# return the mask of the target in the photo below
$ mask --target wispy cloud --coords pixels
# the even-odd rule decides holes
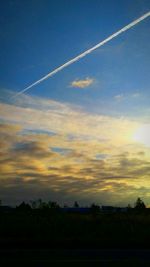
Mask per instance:
[[[56,101],[51,100],[47,100],[21,95],[17,100],[17,102],[12,105],[3,103],[0,105],[1,111],[0,118],[5,121],[20,124],[25,128],[31,130],[37,130],[48,131],[60,134],[72,135],[77,136],[81,138],[87,139],[87,138],[95,140],[117,140],[117,143],[127,142],[130,134],[134,131],[138,124],[136,121],[132,121],[124,118],[120,118],[109,116],[93,114],[88,113],[83,110],[77,106],[72,106],[66,103],[60,103]]]
[[[115,100],[120,101],[124,99],[125,98],[124,94],[119,94],[115,96],[114,95]]]
[[[88,78],[84,79],[81,79],[75,80],[71,82],[71,87],[84,88],[89,87],[92,83],[93,85],[94,79],[86,77]]]
[[[141,97],[141,93],[137,92],[135,93],[133,93],[132,96],[133,98],[137,98]]]
[[[126,94],[128,93],[125,94],[125,93],[118,94],[114,96],[114,99],[119,102],[123,101],[121,100],[138,99],[140,97],[142,97],[142,94],[137,92],[133,93]]]

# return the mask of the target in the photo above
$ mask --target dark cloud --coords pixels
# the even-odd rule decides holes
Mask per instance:
[[[126,203],[129,198],[132,199],[141,194],[145,194],[148,198],[150,167],[150,163],[145,156],[145,151],[140,150],[135,153],[135,151],[120,153],[121,148],[113,154],[114,145],[111,154],[100,152],[102,149],[97,149],[96,145],[92,147],[93,151],[91,153],[91,147],[87,141],[81,143],[74,140],[58,139],[59,145],[55,140],[53,152],[51,149],[52,145],[50,138],[52,137],[41,132],[33,135],[33,133],[24,134],[21,127],[14,125],[1,125],[1,134],[3,147],[1,147],[0,158],[1,177],[0,182],[0,193],[2,198],[16,202],[20,200],[27,200],[33,198],[39,198],[50,199],[52,198],[64,202],[78,200],[86,203],[95,202],[106,204],[119,202]],[[146,180],[147,185],[143,186]],[[95,158],[97,154],[99,157]]]
[[[50,150],[44,143],[37,141],[31,141],[33,142],[18,143],[17,142],[13,148],[13,153],[21,155],[28,155],[30,157],[41,158],[45,158],[50,157],[54,154]]]

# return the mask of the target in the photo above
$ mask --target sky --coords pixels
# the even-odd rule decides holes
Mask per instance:
[[[91,204],[124,206],[129,203],[133,204],[138,196],[145,201],[146,205],[150,206],[150,87],[150,16],[130,29],[78,61],[57,73],[53,76],[19,95],[17,94],[53,70],[102,41],[128,24],[150,11],[150,0],[144,0],[32,0],[1,0],[0,5],[0,65],[0,156],[0,197],[3,203],[14,205],[24,200],[29,201],[34,199],[53,200],[59,203],[72,205],[76,199],[82,206]]]

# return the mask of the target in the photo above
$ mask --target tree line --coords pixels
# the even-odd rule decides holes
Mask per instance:
[[[37,199],[39,200],[34,200],[30,201],[30,203],[23,202],[17,206],[16,205],[16,209],[22,210],[26,211],[25,210],[37,209],[42,210],[54,209],[57,210],[61,209],[61,206],[55,201],[50,201],[46,202],[41,199]],[[134,208],[136,210],[142,210],[146,209],[146,206],[143,200],[139,197],[138,197],[135,202],[133,207],[129,204],[128,203],[127,210],[130,210]],[[97,212],[101,210],[101,208],[98,204],[92,203],[89,207],[91,210]],[[73,208],[80,208],[80,206],[78,202],[76,200],[73,205]],[[64,208],[69,208],[71,207],[65,204],[63,207]],[[0,199],[0,206],[2,206],[2,202]],[[111,207],[113,206],[108,206]]]

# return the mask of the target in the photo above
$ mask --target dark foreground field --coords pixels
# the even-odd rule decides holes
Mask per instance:
[[[83,214],[63,213],[59,210],[30,210],[26,211],[14,210],[12,212],[0,212],[0,266],[10,265],[25,266],[32,263],[32,266],[59,266],[63,263],[68,266],[75,266],[82,263],[82,266],[93,266],[93,264],[99,266],[150,266],[150,214],[148,209],[143,212],[133,212],[107,214],[95,213]]]
[[[6,266],[6,264],[10,266],[38,266],[36,267],[45,266],[78,266],[76,265],[83,266],[123,266],[150,266],[150,250],[116,249],[72,249],[59,249],[55,250],[45,249],[6,249],[8,250],[1,249],[0,254],[0,266]]]
[[[92,214],[94,213],[85,214],[75,213],[64,213],[59,210],[34,210],[26,211],[14,210],[10,212],[0,212],[0,247],[4,248],[7,247],[39,248],[73,248],[125,248],[150,248],[150,214],[149,209],[139,213],[140,212],[112,213],[103,214],[101,213]]]

